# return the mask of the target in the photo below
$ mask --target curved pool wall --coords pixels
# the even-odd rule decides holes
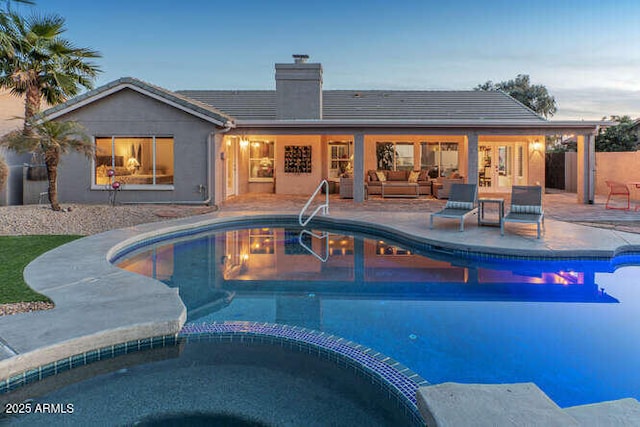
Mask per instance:
[[[80,239],[57,248],[39,257],[25,269],[25,280],[36,290],[50,297],[56,305],[55,310],[9,316],[0,319],[1,343],[7,355],[0,362],[5,390],[12,380],[17,385],[30,373],[31,379],[42,374],[34,372],[59,361],[73,367],[73,362],[63,362],[98,349],[143,341],[155,337],[176,337],[186,320],[186,310],[175,289],[171,289],[159,281],[121,270],[113,265],[112,261],[131,251],[158,241],[190,236],[218,229],[267,223],[273,226],[289,224],[298,217],[294,215],[255,215],[241,217],[211,218],[195,221],[191,218],[171,221],[159,230],[157,224],[148,224],[104,233]],[[507,244],[502,247],[490,247],[453,235],[453,241],[439,240],[391,226],[343,218],[317,217],[309,226],[356,232],[389,239],[427,251],[442,251],[447,254],[495,258],[574,259],[579,258],[619,260],[624,265],[626,254],[640,250],[639,239],[609,239],[604,250],[596,239],[590,248],[583,243],[565,250],[525,241],[516,248]],[[140,300],[153,301],[149,304],[139,304]],[[450,230],[439,236],[449,236]],[[428,233],[425,219],[424,232]],[[527,244],[536,246],[532,250]]]
[[[381,224],[376,224],[345,218],[323,217],[315,217],[305,228],[309,229],[318,228],[329,231],[351,232],[373,237],[392,240],[400,244],[431,253],[443,252],[448,255],[458,255],[494,259],[525,259],[529,260],[590,259],[610,260],[614,263],[616,257],[640,252],[640,238],[637,243],[626,242],[613,248],[585,247],[584,242],[564,250],[548,246],[530,248],[522,245],[515,247],[511,245],[503,247],[487,246],[470,239],[452,240],[440,240],[405,231],[399,228]],[[149,233],[144,233],[115,245],[107,254],[108,260],[113,263],[126,254],[148,245],[171,239],[177,239],[218,230],[228,229],[236,227],[245,228],[252,226],[268,225],[272,227],[289,226],[298,221],[298,215],[253,215],[240,217],[221,218],[183,226],[169,227]],[[589,227],[582,227],[587,230],[600,231]],[[424,230],[430,232],[427,225],[425,220]],[[596,241],[591,244],[596,245],[600,242]]]
[[[196,413],[209,417],[222,414],[253,421],[257,425],[364,425],[425,426],[414,404],[407,406],[407,400],[368,367],[379,363],[387,363],[375,351],[326,334],[281,325],[233,322],[183,334],[173,344],[111,358],[107,355],[102,360],[28,385],[0,398],[14,402],[30,401],[33,407],[41,403],[73,403],[73,415],[30,414],[16,417],[0,417],[0,425],[47,425],[56,424],[55,418],[87,425],[110,416],[111,423],[121,425],[136,425],[145,420],[178,419]],[[352,348],[351,357],[368,356],[359,363],[332,348]],[[406,382],[414,396],[418,384]],[[103,405],[102,398],[108,399],[109,405]],[[313,336],[308,343],[301,338]]]

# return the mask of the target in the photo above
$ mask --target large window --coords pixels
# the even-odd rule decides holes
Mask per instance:
[[[174,150],[173,137],[154,137],[96,137],[96,157],[94,173],[96,185],[109,185],[115,179],[126,186],[135,185],[155,186],[162,185],[174,185]],[[115,176],[109,177],[109,170],[113,170]]]
[[[459,166],[458,143],[454,142],[421,142],[421,168],[424,169],[437,170],[437,176],[447,176],[454,172],[458,172]]]
[[[328,177],[331,178],[337,178],[342,176],[343,174],[352,172],[351,143],[349,142],[332,142],[334,141],[328,143],[329,148],[330,162]]]
[[[274,156],[275,146],[273,141],[251,141],[250,144],[249,168],[250,168],[249,174],[250,181],[273,181],[274,173]]]
[[[376,146],[377,164],[377,168],[381,170],[414,170],[414,147],[413,143],[407,142],[377,142]]]

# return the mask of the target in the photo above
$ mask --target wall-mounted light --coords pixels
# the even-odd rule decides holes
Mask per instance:
[[[249,144],[249,140],[245,138],[241,138],[240,141],[240,146],[242,149],[246,149],[247,148]]]
[[[535,141],[532,143],[532,147],[533,151],[541,151],[542,146],[540,142],[539,141]]]

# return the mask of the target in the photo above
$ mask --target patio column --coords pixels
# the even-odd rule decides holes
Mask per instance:
[[[595,195],[595,134],[591,134],[577,135],[577,191],[578,203],[589,204],[593,204]]]
[[[466,170],[467,183],[472,184],[478,184],[478,135],[475,133],[471,133],[466,135],[467,139],[467,172]]]
[[[359,132],[354,134],[354,150],[353,181],[353,202],[363,203],[364,199],[364,133]]]
[[[208,168],[212,168],[211,174],[213,182],[208,182],[209,190],[209,195],[212,199],[212,203],[217,205],[223,201],[225,196],[226,182],[226,176],[224,156],[225,147],[223,143],[224,138],[224,134],[216,132],[209,137],[206,143],[210,145],[210,158],[207,160],[208,164]]]

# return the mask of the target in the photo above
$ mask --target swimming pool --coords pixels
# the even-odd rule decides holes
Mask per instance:
[[[385,238],[336,230],[313,230],[313,234],[303,234],[294,224],[263,225],[209,232],[145,246],[118,259],[119,267],[155,278],[180,289],[180,295],[188,309],[187,326],[226,321],[251,321],[291,325],[330,333],[375,349],[399,361],[433,384],[447,381],[490,383],[533,381],[562,407],[627,397],[640,398],[640,372],[632,366],[640,357],[640,330],[636,326],[640,311],[640,288],[633,279],[640,276],[640,256],[630,255],[609,260],[528,260],[454,254],[407,246]]]

